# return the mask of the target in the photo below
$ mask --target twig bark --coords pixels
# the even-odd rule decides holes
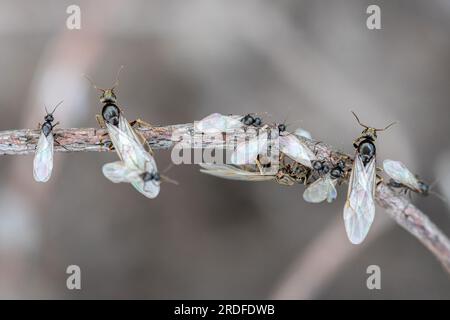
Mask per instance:
[[[421,242],[430,250],[443,265],[446,271],[450,273],[450,241],[436,225],[431,222],[427,216],[411,203],[409,199],[397,193],[382,182],[377,188],[376,199],[379,206],[385,209],[389,216]],[[104,142],[109,140],[104,129],[87,128],[83,129],[75,129],[55,129],[54,133],[58,142],[66,148],[55,144],[55,152],[67,152],[92,151],[97,152],[110,151]],[[0,155],[21,155],[34,153],[40,132],[39,130],[22,129],[24,130],[13,130],[0,132]],[[143,126],[136,128],[147,140],[153,149],[170,149],[176,141],[172,140],[172,135],[176,129],[178,134],[190,136],[193,127],[192,123],[157,127]],[[352,157],[325,143],[303,138],[303,142],[317,153],[318,158],[327,159],[334,162],[345,157],[348,168],[352,163]],[[212,147],[225,147],[225,142],[217,139],[210,140],[203,138],[202,143],[197,146],[201,148]]]

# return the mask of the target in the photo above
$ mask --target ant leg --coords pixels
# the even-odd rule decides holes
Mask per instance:
[[[106,128],[106,126],[104,120],[102,116],[98,114],[96,114],[95,117],[97,122],[101,128]]]
[[[103,139],[100,139],[100,143],[101,145],[106,147],[111,151],[115,150],[115,148],[113,144],[110,140],[103,141]]]
[[[134,127],[136,124],[140,127],[152,127],[154,126],[149,123],[145,121],[140,119],[141,118],[139,118],[135,120],[131,122],[130,121],[130,125]]]
[[[62,147],[63,148],[67,151],[72,151],[70,150],[63,145],[58,141],[55,139],[54,140],[54,141],[57,145]],[[57,136],[55,135],[54,135],[55,137]]]
[[[321,141],[317,141],[314,145],[314,151],[313,151],[316,156],[317,156],[318,150],[316,150],[316,146],[320,144],[321,143],[323,142]]]
[[[52,124],[52,131],[53,129],[54,128],[58,125],[61,123],[60,122],[56,122],[53,126]]]
[[[256,164],[261,174],[262,176],[263,174],[263,167],[260,161],[259,162],[259,158],[256,159]]]
[[[279,158],[280,164],[284,165],[283,166],[284,168],[285,164],[285,154],[281,153],[280,152],[280,156]]]
[[[110,140],[107,140],[105,141],[104,137],[109,136],[109,134],[107,131],[100,136],[99,141],[100,145],[105,146],[110,150],[115,150],[115,148],[113,144]]]
[[[377,172],[376,176],[376,180],[379,180],[376,182],[376,186],[381,185],[379,184],[383,183],[384,180],[382,176],[380,176]]]
[[[306,173],[304,173],[303,178],[303,183],[305,186],[308,185],[308,181],[309,181],[312,175],[312,170],[310,170],[309,167]]]
[[[161,175],[162,180],[165,182],[167,182],[175,185],[179,185],[179,182],[168,177],[164,175]]]

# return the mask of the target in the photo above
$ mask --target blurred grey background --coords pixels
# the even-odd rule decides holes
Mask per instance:
[[[44,106],[66,100],[55,115],[63,127],[96,127],[94,115],[101,111],[97,94],[81,76],[85,72],[101,86],[112,85],[118,67],[125,64],[117,94],[129,120],[139,117],[157,125],[191,122],[216,111],[225,114],[261,113],[267,121],[286,121],[290,130],[301,126],[317,138],[352,153],[352,141],[361,131],[349,111],[354,109],[363,121],[379,128],[396,119],[400,124],[378,136],[379,158],[399,159],[429,182],[438,181],[434,190],[450,195],[449,91],[450,79],[450,1],[356,1],[248,0],[136,1],[0,1],[0,130],[29,127],[35,128],[44,115]],[[101,174],[101,165],[116,158],[114,154],[76,153],[56,155],[52,180],[43,186],[32,179],[32,156],[1,156],[0,174],[0,298],[181,298],[192,299],[241,298],[450,299],[450,279],[435,259],[416,239],[392,222],[380,208],[373,228],[363,245],[356,247],[347,242],[342,217],[346,188],[341,186],[339,199],[332,204],[310,205],[302,200],[303,186],[285,187],[272,183],[255,184],[224,181],[200,174],[196,165],[174,166],[167,174],[180,185],[163,184],[160,196],[151,202],[125,184],[113,185]],[[450,234],[450,215],[445,203],[432,196],[426,198],[414,197],[414,201],[446,234]],[[66,287],[66,267],[74,263],[82,267],[82,291],[69,291]],[[67,7],[73,3],[81,7],[81,30],[66,30]],[[366,268],[373,264],[381,266],[381,290],[366,289]],[[371,4],[380,5],[382,30],[368,30],[366,8]],[[170,151],[158,151],[156,156],[160,170],[170,165]]]

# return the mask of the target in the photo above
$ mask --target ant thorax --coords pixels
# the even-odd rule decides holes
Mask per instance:
[[[51,122],[48,121],[46,122],[41,126],[41,130],[44,134],[47,137],[52,131],[53,127]]]

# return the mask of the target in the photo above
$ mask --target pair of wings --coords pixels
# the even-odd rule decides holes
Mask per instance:
[[[262,154],[267,154],[269,142],[268,136],[268,132],[264,131],[256,137],[238,144],[235,151],[231,154],[231,162],[236,165],[250,164],[254,164],[258,156]],[[310,168],[312,167],[311,162],[317,158],[310,149],[294,135],[290,133],[278,136],[279,147],[279,151],[283,153],[293,160],[305,166]]]
[[[365,167],[358,153],[356,154],[350,178],[347,199],[345,205],[343,214],[346,232],[351,243],[358,244],[364,240],[367,235],[375,215],[375,205],[374,198],[375,194],[376,172],[376,161],[374,156]]]
[[[259,170],[255,171],[246,170],[240,167],[241,166],[222,164],[210,164],[202,163],[204,164],[199,164],[201,167],[200,171],[207,174],[217,177],[231,180],[246,181],[270,181],[276,179],[276,175],[270,174],[266,175],[262,174]]]
[[[336,179],[332,179],[330,175],[328,174],[318,179],[308,186],[304,192],[303,195],[304,200],[311,203],[318,203],[322,202],[326,200],[330,203],[336,199],[337,195],[336,185],[337,181]]]
[[[33,174],[35,181],[40,182],[47,182],[50,178],[52,173],[53,165],[54,143],[54,137],[51,131],[46,137],[42,130],[39,138],[33,163]]]
[[[417,192],[420,192],[420,187],[419,182],[415,175],[408,170],[408,169],[402,162],[387,159],[383,161],[383,168],[385,173],[395,181],[402,184],[407,187]]]
[[[160,188],[160,181],[151,180],[146,182],[142,179],[142,175],[146,172],[153,173],[157,173],[157,168],[156,163],[152,155],[146,151],[142,143],[142,139],[137,134],[122,114],[119,118],[119,125],[116,127],[108,123],[105,124],[107,128],[110,138],[121,161],[105,164],[103,168],[103,172],[106,177],[113,182],[128,182],[132,184],[134,188],[148,198],[154,198],[159,194]]]

